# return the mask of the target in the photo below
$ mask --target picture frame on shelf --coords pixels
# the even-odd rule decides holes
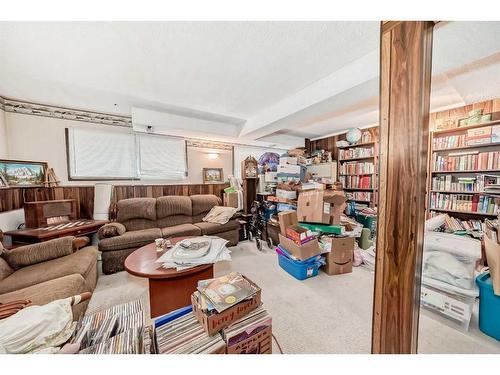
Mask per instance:
[[[203,168],[203,183],[223,183],[224,181],[223,173],[223,169],[221,168]]]
[[[47,162],[0,159],[0,180],[2,181],[1,185],[4,187],[29,187],[44,186],[45,178],[47,170]]]

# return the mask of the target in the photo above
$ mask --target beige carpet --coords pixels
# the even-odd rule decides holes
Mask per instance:
[[[231,248],[233,261],[218,263],[215,267],[216,276],[233,270],[243,273],[261,286],[264,306],[273,317],[273,332],[279,341],[285,353],[369,353],[370,349],[373,273],[364,268],[355,268],[352,274],[329,276],[322,272],[317,277],[302,281],[298,281],[284,271],[278,266],[276,253],[269,249],[260,253],[252,242],[242,242],[238,246]],[[477,329],[477,318],[472,321],[470,331],[465,333],[439,322],[427,313],[423,313],[420,320],[419,353],[500,353],[500,342],[486,336]],[[129,275],[125,271],[112,275],[101,275],[89,306],[88,313],[123,302],[142,297],[145,306],[149,311],[147,281]],[[277,353],[275,345],[273,351]]]

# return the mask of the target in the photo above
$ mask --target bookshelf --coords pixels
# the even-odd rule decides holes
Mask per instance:
[[[493,183],[500,183],[500,100],[492,100],[446,111],[430,114],[430,124],[427,208],[428,216],[442,213],[446,213],[450,216],[462,220],[480,220],[496,217],[500,208],[493,199],[483,192],[484,186]],[[482,109],[482,115],[489,115],[491,120],[481,122],[477,121],[470,125],[458,126],[466,118],[473,115],[469,112]],[[437,129],[443,122],[452,125],[445,129]]]
[[[349,201],[351,201],[362,204],[366,204],[372,207],[376,206],[377,202],[378,139],[378,126],[372,128],[362,129],[362,141],[356,144],[338,147],[338,177],[345,191]]]

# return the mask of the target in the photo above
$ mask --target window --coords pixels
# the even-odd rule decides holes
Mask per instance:
[[[93,129],[67,128],[68,158],[68,171],[70,179],[92,180],[115,179],[128,179],[137,178],[136,147],[134,134],[125,132],[107,131]]]
[[[157,179],[177,181],[186,179],[187,175],[186,154],[185,141],[182,139],[163,136],[151,135],[142,135],[137,135],[139,154],[139,177],[142,179]]]
[[[286,152],[286,150],[282,149],[267,148],[254,146],[234,145],[234,176],[241,179],[241,162],[249,156],[252,156],[258,160],[266,152],[274,152],[280,155]]]

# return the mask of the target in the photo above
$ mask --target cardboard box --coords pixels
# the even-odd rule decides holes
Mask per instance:
[[[325,253],[326,264],[323,269],[329,275],[334,275],[347,273],[351,273],[354,253],[355,239],[354,237],[333,237],[329,239],[331,242],[331,252],[326,254]]]
[[[318,240],[314,239],[304,244],[300,245],[297,244],[292,240],[286,237],[279,233],[280,245],[295,257],[300,260],[306,260],[312,257],[321,253],[321,251]]]
[[[285,199],[293,200],[297,198],[297,192],[294,190],[288,190],[276,189],[276,194],[275,192],[276,197],[280,198]]]
[[[277,177],[280,179],[290,180],[290,179],[298,181],[304,181],[306,174],[307,170],[305,166],[299,165],[294,165],[287,164],[283,165],[277,165]]]
[[[299,221],[303,222],[327,224],[338,225],[340,224],[340,217],[345,207],[346,198],[343,191],[329,190],[308,190],[300,193],[298,198],[297,207],[297,214]]]
[[[298,158],[296,157],[292,157],[289,156],[285,157],[280,157],[279,162],[280,165],[284,165],[288,164],[293,165],[297,165],[298,163]]]
[[[239,342],[227,347],[226,354],[272,354],[272,327],[268,327],[252,335],[245,340]]]
[[[227,327],[256,308],[261,305],[261,291],[259,287],[258,292],[249,300],[245,300],[227,309],[220,313],[215,313],[211,315],[208,315],[203,311],[198,308],[198,301],[196,292],[191,295],[191,300],[194,314],[208,335],[212,336],[222,330],[223,328]],[[256,286],[252,281],[245,277],[248,281]]]
[[[292,225],[294,225],[298,223],[297,214],[298,213],[294,210],[290,211],[287,211],[279,212],[278,215],[280,227],[280,231],[282,235],[286,236],[286,228]]]
[[[299,225],[295,224],[290,226],[286,228],[286,237],[290,239],[296,243],[296,244],[301,245],[307,242],[313,237],[313,233],[309,230],[306,228],[302,227]]]
[[[265,172],[265,182],[277,182],[277,172]]]
[[[231,192],[229,193],[224,193],[224,206],[228,207],[232,207],[237,208],[238,206],[238,193],[236,192]]]

